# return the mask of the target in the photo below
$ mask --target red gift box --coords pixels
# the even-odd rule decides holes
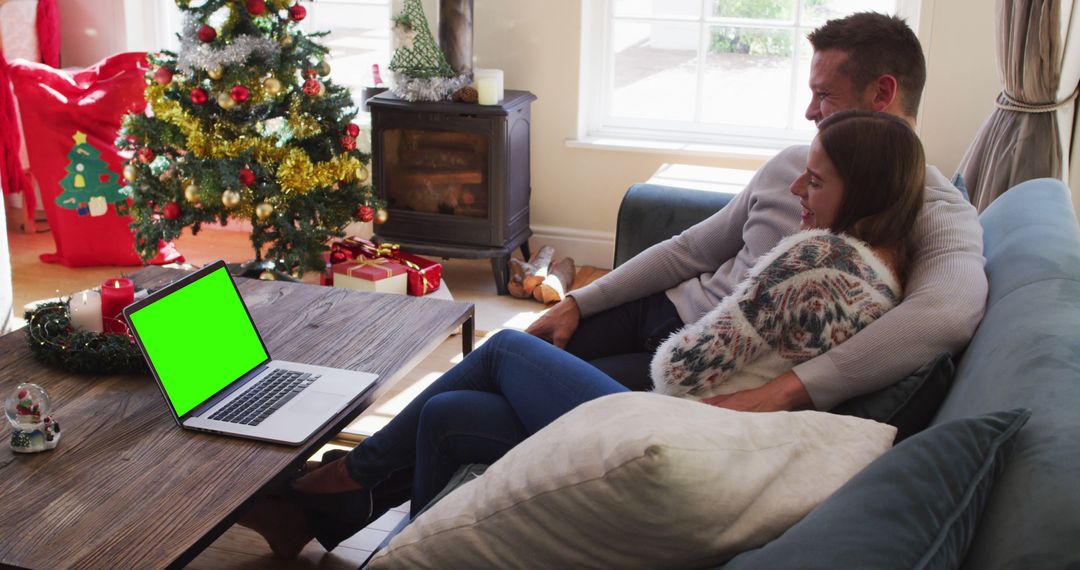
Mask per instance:
[[[413,254],[402,251],[398,251],[392,258],[407,266],[408,282],[408,294],[412,296],[422,296],[433,292],[439,289],[441,282],[441,264]]]
[[[403,264],[383,258],[371,259],[364,258],[335,264],[331,267],[334,274],[334,286],[364,291],[406,294],[407,290],[407,268]]]

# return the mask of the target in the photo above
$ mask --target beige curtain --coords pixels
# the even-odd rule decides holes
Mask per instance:
[[[996,102],[997,107],[982,125],[960,164],[959,171],[975,205],[981,211],[997,197],[1019,182],[1040,177],[1067,179],[1077,87],[1080,82],[1080,63],[1077,52],[1080,47],[1080,26],[1070,26],[1075,4],[1080,0],[997,0],[997,58],[1003,89]]]

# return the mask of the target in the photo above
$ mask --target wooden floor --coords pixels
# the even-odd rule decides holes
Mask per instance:
[[[260,536],[246,528],[234,526],[195,559],[188,567],[205,570],[270,568],[275,569],[356,569],[408,511],[407,504],[391,512],[339,546],[333,552],[327,552],[314,542],[308,545],[296,561],[276,561]],[[40,262],[38,256],[42,253],[55,251],[51,234],[10,231],[8,235],[11,256],[15,314],[20,318],[23,305],[34,300],[65,295],[99,285],[104,279],[134,272],[139,267],[108,267],[74,268]],[[486,261],[456,260],[444,266],[444,277],[450,284],[455,298],[473,302],[477,306],[478,328],[487,321],[489,331],[506,326],[522,329],[542,313],[543,307],[534,302],[495,296]],[[455,336],[448,339],[351,425],[349,431],[371,434],[386,423],[418,393],[461,359],[460,339]],[[253,257],[246,233],[216,229],[205,229],[197,236],[186,235],[177,242],[188,263],[199,265],[218,259],[245,260]],[[607,271],[590,267],[581,267],[573,285],[580,287],[603,275]],[[323,448],[318,455],[329,449],[348,447],[351,443],[343,441]],[[316,282],[318,277],[308,274],[303,281]],[[483,332],[478,332],[477,344],[483,343]]]

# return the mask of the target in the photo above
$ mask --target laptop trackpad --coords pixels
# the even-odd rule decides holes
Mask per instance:
[[[315,392],[305,391],[294,399],[287,408],[288,412],[293,413],[312,414],[310,413],[326,415],[328,410],[339,410],[342,406],[344,397],[339,394],[334,394],[323,392]]]

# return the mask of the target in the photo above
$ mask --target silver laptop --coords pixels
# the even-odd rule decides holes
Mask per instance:
[[[241,296],[223,261],[216,261],[125,308],[123,313],[175,420],[183,428],[294,445],[298,445],[373,385],[377,377],[373,374],[284,361],[272,360]]]

